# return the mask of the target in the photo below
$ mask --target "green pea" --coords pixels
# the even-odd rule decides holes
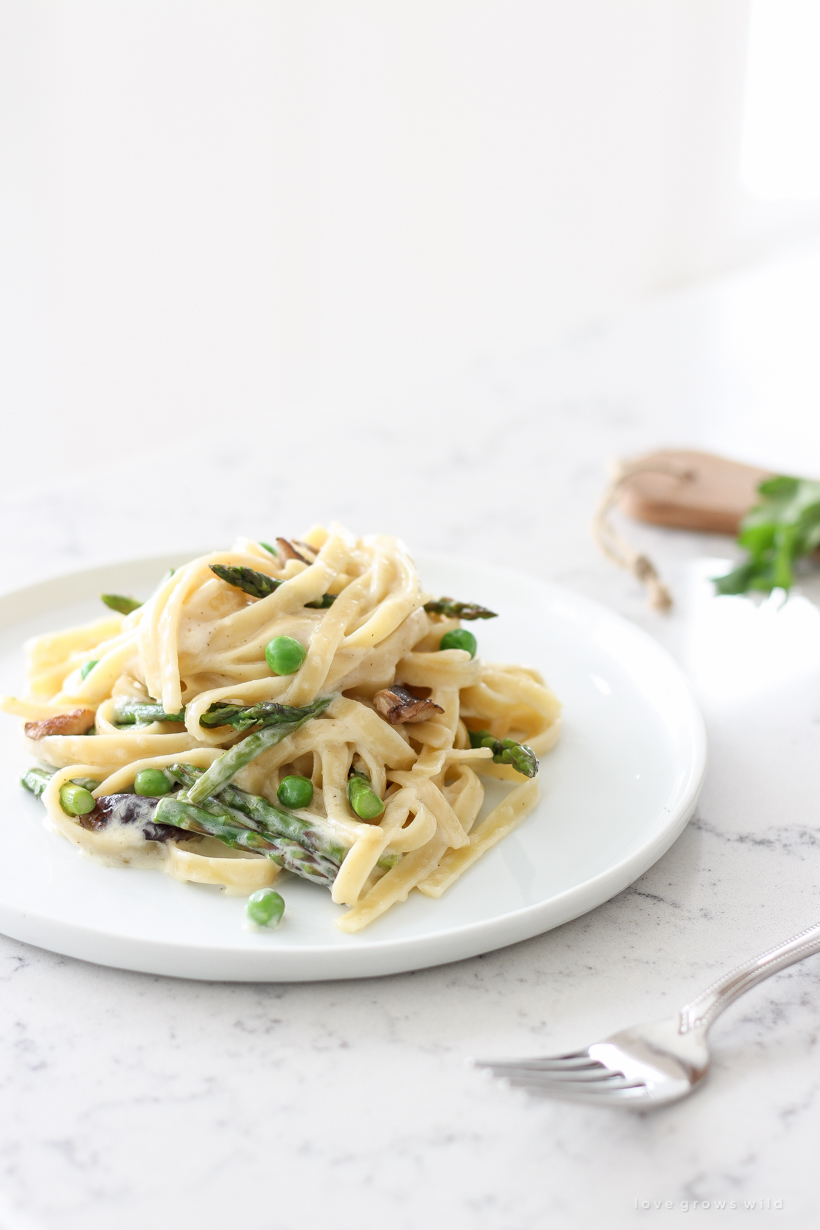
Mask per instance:
[[[278,675],[289,675],[297,672],[306,657],[307,651],[298,640],[287,636],[279,636],[274,638],[266,645],[265,652],[266,661],[271,670]]]
[[[92,812],[97,802],[91,793],[83,787],[70,782],[62,786],[59,793],[60,803],[63,811],[70,815],[84,815]]]
[[[284,778],[280,784],[277,793],[277,798],[282,805],[291,809],[308,807],[312,800],[313,794],[313,784],[307,777],[295,775],[289,775]]]
[[[98,664],[98,660],[93,660],[84,664],[81,669],[81,678],[84,680],[94,667]]]
[[[373,790],[368,779],[360,775],[354,775],[349,779],[347,790],[349,803],[355,814],[361,818],[367,820],[377,819],[384,811],[384,803],[381,799]]]
[[[476,637],[467,629],[457,629],[445,633],[440,640],[439,649],[443,650],[456,649],[465,650],[470,654],[471,658],[475,656],[477,645]]]
[[[262,888],[251,894],[246,902],[246,916],[249,921],[258,926],[276,927],[282,919],[286,905],[280,894],[269,888]]]
[[[168,794],[173,788],[173,783],[167,774],[160,769],[146,769],[137,773],[134,780],[134,790],[137,795],[148,797],[158,797]]]

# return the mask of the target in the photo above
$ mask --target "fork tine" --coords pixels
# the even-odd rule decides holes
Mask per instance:
[[[597,1105],[634,1104],[650,1100],[650,1092],[645,1085],[612,1088],[608,1085],[600,1086],[575,1085],[568,1083],[559,1083],[547,1085],[540,1082],[536,1083],[512,1082],[519,1087],[525,1088],[530,1095],[545,1098]]]
[[[520,1085],[529,1085],[546,1088],[584,1088],[591,1093],[643,1085],[643,1082],[628,1079],[620,1073],[602,1067],[594,1072],[573,1073],[539,1072],[525,1067],[521,1068],[513,1064],[491,1067],[494,1075]]]
[[[587,1085],[598,1085],[624,1079],[623,1075],[607,1068],[602,1066],[581,1070],[541,1072],[526,1068],[516,1070],[521,1073],[522,1079],[531,1080],[538,1083],[549,1083],[553,1082],[582,1084]],[[503,1075],[502,1071],[496,1069],[497,1075]]]
[[[645,1082],[637,1078],[629,1078],[621,1073],[608,1069],[603,1069],[592,1077],[586,1076],[579,1078],[575,1075],[560,1075],[556,1073],[537,1073],[527,1069],[518,1069],[514,1067],[495,1070],[495,1076],[517,1083],[547,1088],[559,1088],[573,1087],[586,1090],[593,1094],[603,1091],[641,1086],[645,1087]]]
[[[567,1054],[568,1055],[496,1060],[475,1060],[476,1066],[483,1067],[503,1067],[511,1064],[517,1067],[527,1068],[534,1071],[573,1071],[602,1066],[598,1060],[594,1060],[587,1051]]]
[[[595,1084],[615,1078],[615,1074],[610,1070],[600,1065],[583,1069],[564,1070],[560,1069],[550,1070],[536,1069],[528,1065],[520,1065],[513,1062],[488,1065],[496,1076],[509,1077],[515,1075],[518,1079],[536,1082],[549,1081]]]

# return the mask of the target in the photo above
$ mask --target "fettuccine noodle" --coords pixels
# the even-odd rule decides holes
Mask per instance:
[[[178,783],[171,801],[189,799],[174,766],[183,766],[191,781],[222,770],[224,756],[262,728],[207,724],[219,706],[262,706],[285,715],[284,733],[230,777],[230,787],[282,811],[278,788],[287,777],[308,778],[314,790],[309,805],[291,810],[306,836],[293,846],[297,858],[316,853],[334,902],[348,909],[336,919],[343,932],[358,932],[415,889],[435,899],[535,807],[538,781],[509,762],[497,741],[512,741],[541,756],[554,746],[560,730],[560,704],[536,671],[520,666],[485,663],[466,648],[440,648],[441,637],[462,627],[459,618],[424,609],[433,597],[421,589],[413,561],[399,542],[388,536],[357,538],[334,524],[274,549],[240,538],[232,549],[194,559],[163,580],[152,597],[128,615],[108,614],[94,623],[36,638],[28,643],[28,688],[23,698],[4,697],[2,708],[26,720],[25,744],[32,757],[54,771],[41,793],[51,825],[91,856],[111,864],[153,867],[180,880],[221,885],[229,892],[247,894],[274,882],[284,862],[278,836],[261,849],[236,848],[209,831],[167,827],[165,800],[157,806],[157,826],[114,821],[99,801],[114,796],[152,809],[157,802],[134,798],[134,779],[146,770],[161,770]],[[289,674],[273,673],[265,647],[282,636],[299,643],[304,660]],[[221,787],[189,814],[202,817],[203,808],[255,831]],[[76,816],[65,811],[63,787],[80,780],[93,789],[94,811]],[[214,573],[214,565],[269,579],[273,591],[259,597]],[[486,775],[511,783],[511,792],[479,823]],[[352,809],[351,774],[375,796],[382,813],[368,818]],[[160,720],[123,720],[125,708],[140,703],[153,706]],[[296,726],[289,713],[320,702],[326,707]]]

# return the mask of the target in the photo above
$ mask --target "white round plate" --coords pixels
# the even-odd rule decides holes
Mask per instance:
[[[483,603],[500,613],[500,618],[475,625],[481,655],[490,660],[518,662],[538,668],[565,704],[562,739],[541,761],[541,802],[517,830],[482,858],[438,901],[415,893],[362,933],[348,937],[333,925],[339,911],[325,891],[284,874],[277,885],[288,903],[284,923],[274,932],[250,932],[243,928],[244,899],[228,897],[218,888],[179,883],[159,872],[98,866],[61,837],[44,830],[42,804],[18,785],[27,762],[12,717],[0,716],[0,817],[3,856],[0,862],[0,930],[15,939],[92,962],[163,975],[222,980],[294,981],[376,976],[427,967],[469,957],[534,936],[589,911],[627,887],[670,847],[693,813],[704,776],[706,747],[703,721],[683,674],[663,649],[641,630],[596,603],[530,577],[481,564],[458,563],[435,557],[418,559],[420,574],[429,590]],[[0,690],[19,692],[24,676],[22,641],[31,636],[91,620],[102,613],[98,595],[103,592],[149,593],[162,574],[191,554],[107,566],[56,578],[0,598]]]

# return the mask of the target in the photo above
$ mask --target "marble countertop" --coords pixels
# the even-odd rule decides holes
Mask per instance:
[[[783,263],[674,296],[539,352],[493,360],[391,391],[269,415],[233,406],[156,421],[151,440],[112,410],[110,435],[94,439],[95,471],[117,476],[108,488],[84,481],[76,448],[37,467],[23,443],[6,460],[0,526],[6,587],[99,561],[228,539],[236,532],[282,534],[334,516],[358,530],[395,531],[416,549],[494,560],[557,581],[605,602],[659,637],[690,675],[709,727],[711,765],[697,815],[671,850],[631,888],[587,916],[523,944],[462,963],[396,977],[332,984],[228,985],[172,980],[96,967],[0,938],[0,1222],[1,1230],[104,1230],[335,1227],[339,1230],[523,1230],[759,1220],[809,1228],[820,1216],[814,1168],[820,1129],[820,957],[795,966],[757,988],[729,1010],[714,1029],[714,1068],[707,1086],[691,1099],[654,1114],[637,1116],[530,1100],[466,1066],[465,1055],[554,1052],[671,1011],[734,963],[820,920],[820,588],[809,579],[789,603],[712,599],[703,578],[735,549],[729,540],[629,526],[629,534],[657,561],[677,600],[668,617],[649,612],[638,584],[597,556],[587,526],[611,457],[676,443],[706,447],[779,468],[820,475],[820,374],[814,369],[820,312],[819,255],[806,251]]]

